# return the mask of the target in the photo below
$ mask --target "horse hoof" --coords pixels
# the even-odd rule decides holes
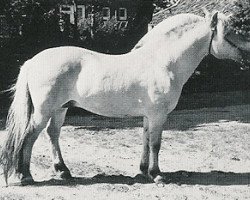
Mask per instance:
[[[34,179],[30,176],[26,177],[23,177],[21,180],[21,184],[22,186],[29,185],[33,185],[35,183]]]
[[[165,185],[164,178],[162,176],[158,175],[154,178],[154,181],[158,187],[164,187]]]
[[[68,180],[74,179],[73,178],[71,174],[70,171],[62,171],[59,175],[61,179]]]
[[[145,173],[140,173],[138,174],[134,177],[136,181],[138,181],[140,183],[147,183],[152,182],[152,180],[149,176],[144,174]]]

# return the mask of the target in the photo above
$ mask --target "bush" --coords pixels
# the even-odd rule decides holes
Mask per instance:
[[[232,30],[234,30],[235,33],[240,35],[246,38],[250,39],[250,1],[248,0],[243,0],[239,1],[236,1],[235,6],[235,14],[231,17],[230,26]]]
[[[120,54],[125,53],[131,50],[141,37],[144,35],[143,28],[145,29],[145,24],[137,24],[131,19],[128,20],[127,26],[121,26],[121,22],[114,18],[114,17],[107,21],[103,21],[101,16],[95,13],[94,24],[90,19],[84,20],[81,24],[79,28],[80,35],[80,39],[85,47],[95,51],[112,54]]]

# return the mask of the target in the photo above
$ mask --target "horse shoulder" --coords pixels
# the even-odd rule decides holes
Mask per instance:
[[[155,68],[151,68],[151,70],[148,70],[144,76],[146,77],[144,77],[147,84],[148,94],[152,102],[156,102],[161,101],[162,98],[164,98],[164,96],[170,92],[171,88],[171,81],[173,77],[172,72],[162,68],[161,69]]]

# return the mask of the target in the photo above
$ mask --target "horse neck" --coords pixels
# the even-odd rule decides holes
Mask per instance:
[[[184,50],[182,56],[179,58],[178,63],[178,69],[177,71],[183,84],[187,83],[186,82],[190,77],[201,62],[206,55],[208,55],[210,46],[211,34],[211,33],[210,29],[205,30],[200,36],[196,37],[194,41],[188,48]]]
[[[170,43],[166,40],[166,45],[159,44],[154,46],[156,49],[150,49],[150,54],[155,53],[155,60],[162,60],[158,62],[167,66],[168,70],[173,72],[180,83],[184,84],[188,80],[204,57],[208,54],[209,50],[209,45],[211,37],[211,32],[207,25],[203,23],[190,32],[185,34],[179,39],[175,40]],[[163,40],[160,41],[163,42]]]

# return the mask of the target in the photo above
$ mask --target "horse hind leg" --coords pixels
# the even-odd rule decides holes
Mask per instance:
[[[61,178],[66,179],[70,179],[72,178],[71,174],[69,170],[65,164],[63,159],[62,156],[59,143],[59,139],[61,127],[63,125],[67,109],[61,108],[63,109],[59,109],[54,112],[48,124],[47,129],[47,133],[51,142],[52,146],[52,156],[54,169],[56,173],[58,173]]]
[[[34,181],[30,172],[30,163],[32,151],[33,146],[39,135],[41,131],[45,128],[47,123],[50,117],[45,115],[40,112],[34,112],[31,116],[29,126],[28,124],[27,130],[27,134],[24,140],[24,142],[20,151],[20,155],[18,163],[17,172],[20,176],[21,182],[21,184],[25,185],[34,182]]]

